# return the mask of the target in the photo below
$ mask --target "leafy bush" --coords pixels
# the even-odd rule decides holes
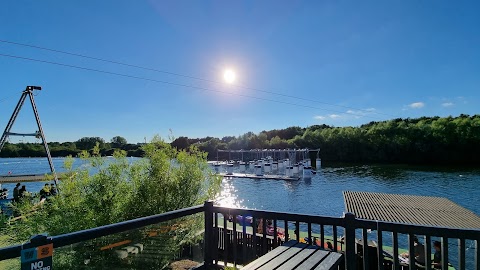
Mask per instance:
[[[205,154],[193,146],[185,150],[178,150],[156,136],[151,142],[143,146],[145,157],[131,164],[125,156],[125,151],[119,150],[115,152],[113,160],[100,157],[98,144],[94,147],[92,156],[86,151],[82,152],[81,157],[89,161],[94,174],[84,167],[72,171],[72,158],[67,158],[64,165],[67,169],[66,177],[59,184],[59,195],[50,198],[43,204],[36,204],[29,199],[15,205],[15,210],[22,218],[10,224],[4,229],[9,236],[12,244],[26,241],[33,235],[40,233],[47,233],[52,236],[114,223],[201,204],[206,200],[214,198],[220,188],[221,178],[215,176],[208,166]],[[183,219],[175,221],[183,226],[175,226],[175,236],[184,242],[194,238],[201,226],[203,220],[198,218]],[[61,251],[66,256],[56,262],[77,262],[83,259],[74,257],[80,253]],[[76,247],[81,253],[86,254],[89,247]],[[141,236],[145,233],[140,231]]]

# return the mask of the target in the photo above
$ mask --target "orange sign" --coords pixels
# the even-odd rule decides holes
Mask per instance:
[[[48,244],[46,245],[45,245],[37,247],[37,259],[41,259],[47,257],[51,257],[53,253],[53,244]]]

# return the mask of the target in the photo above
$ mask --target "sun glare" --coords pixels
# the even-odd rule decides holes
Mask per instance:
[[[223,76],[226,83],[230,84],[234,83],[236,79],[236,75],[234,71],[230,69],[226,69],[228,70],[225,70]]]

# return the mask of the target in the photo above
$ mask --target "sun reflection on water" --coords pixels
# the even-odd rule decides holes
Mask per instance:
[[[223,179],[222,181],[220,194],[217,198],[216,200],[216,204],[217,204],[224,207],[232,207],[241,208],[243,203],[243,199],[239,199],[236,193],[238,191],[235,187],[233,183],[234,179]]]

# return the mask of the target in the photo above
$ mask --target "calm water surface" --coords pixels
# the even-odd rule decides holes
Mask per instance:
[[[457,169],[399,166],[368,166],[325,167],[309,180],[292,181],[245,179],[236,178],[223,180],[221,194],[217,202],[224,206],[231,206],[299,213],[335,216],[343,215],[344,205],[342,191],[348,190],[359,191],[380,192],[445,197],[480,215],[480,169],[461,170]],[[0,158],[0,175],[43,174],[49,172],[49,167],[46,158]],[[57,172],[66,171],[63,167],[64,158],[54,158],[53,162]],[[80,159],[74,158],[73,168],[87,167],[88,163]],[[32,191],[39,190],[44,183],[25,183],[26,187]],[[15,184],[3,184],[2,186],[10,189]],[[132,163],[139,158],[129,158]]]
[[[0,176],[13,175],[23,175],[42,174],[51,173],[47,158],[0,158]],[[26,186],[27,191],[32,192],[38,192],[46,182],[27,182],[21,184]],[[65,158],[52,158],[56,172],[65,172],[64,164]],[[74,158],[72,166],[74,168],[89,168],[89,162],[78,158]],[[15,183],[10,184],[1,184],[3,188],[8,188],[10,197],[11,197]],[[129,157],[129,161],[133,162],[139,158]]]

